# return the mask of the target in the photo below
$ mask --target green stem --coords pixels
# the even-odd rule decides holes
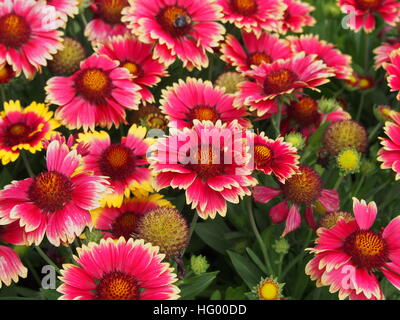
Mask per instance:
[[[333,188],[334,190],[338,190],[338,189],[344,178],[344,177],[343,175],[339,175],[339,176],[336,182],[334,187]]]
[[[366,92],[362,92],[361,95],[360,103],[357,114],[356,119],[356,121],[360,121],[362,111],[364,107],[365,93]]]
[[[6,100],[5,86],[4,85],[0,85],[0,90],[2,102],[1,106],[2,104],[3,106],[3,104]]]
[[[197,224],[199,215],[198,217],[198,215],[197,212],[194,212],[194,215],[191,222],[190,227],[189,235],[187,243],[191,243],[190,242],[191,239]],[[182,256],[183,256],[186,250],[186,247],[182,254]]]
[[[85,29],[88,23],[86,18],[84,14],[84,11],[81,11],[80,14],[80,16],[84,25]]]
[[[371,141],[373,140],[371,139],[374,139],[376,134],[382,126],[382,124],[383,123],[379,122],[378,123],[370,133],[368,137],[368,140]]]
[[[29,259],[24,259],[24,262],[25,264],[28,268],[31,273],[32,273],[33,277],[37,283],[40,288],[41,285],[41,279],[38,274],[36,270],[34,268],[32,264]]]
[[[38,253],[42,258],[45,262],[52,266],[57,272],[57,273],[61,274],[60,271],[60,270],[57,266],[46,254],[39,246],[35,246],[35,248]]]
[[[25,167],[28,173],[31,178],[35,177],[35,174],[33,172],[29,162],[26,156],[26,152],[24,151],[22,151],[21,154],[21,156],[23,160]]]
[[[252,207],[252,200],[249,196],[247,200],[248,204],[248,213],[251,226],[261,249],[267,269],[271,276],[273,273],[273,269],[267,253],[267,249],[257,227]]]
[[[273,121],[273,122],[275,130],[276,136],[277,137],[279,137],[280,133],[280,128],[282,112],[282,105],[281,101],[278,101],[278,112],[275,117],[277,118]]]

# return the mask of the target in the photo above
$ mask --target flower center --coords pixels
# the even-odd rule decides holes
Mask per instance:
[[[55,171],[51,171],[42,173],[35,178],[28,191],[28,195],[31,201],[35,203],[41,210],[51,213],[63,209],[66,204],[72,199],[73,184],[69,177],[65,176],[65,175]]]
[[[114,271],[109,273],[105,274],[98,284],[96,288],[97,298],[99,300],[138,300],[140,295],[140,289],[136,280],[134,276],[123,272],[118,271]]]
[[[118,238],[122,236],[126,238],[124,239],[129,239],[134,231],[136,226],[137,218],[137,214],[134,212],[129,211],[123,213],[115,219],[111,226],[111,232],[114,238],[118,239]]]
[[[0,68],[0,84],[8,83],[13,77],[14,75],[14,73],[11,66],[7,64],[5,64],[1,67]]]
[[[356,0],[356,4],[357,3],[359,8],[363,10],[373,10],[378,8],[381,4],[382,0]]]
[[[255,0],[231,0],[231,7],[233,11],[242,15],[246,16],[254,14],[257,12],[257,4]]]
[[[297,123],[301,125],[306,126],[313,124],[315,124],[319,117],[318,108],[318,104],[314,99],[307,97],[303,97],[298,101],[291,104],[288,109],[289,116]]]
[[[153,128],[159,129],[163,129],[167,128],[167,122],[165,118],[162,114],[160,114],[152,113],[148,115],[146,121],[147,125],[148,125]]]
[[[0,18],[0,43],[4,44],[5,46],[15,48],[19,48],[28,41],[31,34],[31,28],[25,19],[25,18],[14,13],[10,13]]]
[[[128,61],[123,64],[122,67],[126,68],[130,73],[132,75],[136,78],[137,77],[141,74],[141,68],[136,64],[132,62]]]
[[[264,81],[264,92],[267,94],[274,94],[282,92],[290,89],[292,84],[299,78],[293,71],[286,69],[282,69],[274,71],[267,75]]]
[[[206,179],[219,175],[223,172],[224,164],[223,166],[224,156],[222,151],[216,148],[211,145],[201,145],[200,148],[195,148],[193,151],[192,161],[189,165],[191,169],[195,171],[201,178]]]
[[[24,123],[14,123],[7,128],[5,140],[6,144],[12,146],[29,141],[29,136],[31,133],[31,128]]]
[[[121,23],[122,14],[121,13],[122,9],[128,5],[128,0],[101,0],[98,4],[98,14],[103,20],[109,24],[114,25],[120,23]]]
[[[257,167],[262,167],[267,165],[271,162],[273,158],[273,154],[272,150],[268,147],[260,144],[261,145],[255,145],[254,150],[254,157]]]
[[[303,166],[299,166],[299,173],[294,175],[290,178],[284,184],[280,185],[284,195],[288,200],[292,201],[297,204],[304,204],[308,205],[317,200],[322,192],[322,183],[319,175],[310,167],[301,165]]]
[[[256,52],[248,56],[248,64],[250,65],[254,65],[258,66],[261,65],[262,62],[264,62],[268,64],[272,63],[272,60],[270,56],[265,53],[261,52]]]
[[[103,174],[108,176],[114,180],[123,180],[129,177],[134,170],[135,166],[135,159],[133,154],[131,150],[127,147],[121,144],[113,144],[104,150],[100,158],[100,164],[99,162],[100,169]]]
[[[212,121],[214,124],[219,118],[219,117],[214,107],[206,106],[197,106],[191,110],[190,118],[193,120],[198,120],[202,121],[205,120]]]
[[[172,36],[177,37],[184,36],[190,31],[192,22],[191,18],[186,10],[180,7],[176,6],[167,6],[160,11],[156,18],[163,28],[165,28]]]
[[[269,280],[269,281],[264,282],[259,288],[259,296],[264,300],[277,300],[279,296],[279,286],[274,282]]]
[[[388,250],[387,245],[385,241],[380,234],[377,234],[371,231],[365,230],[359,230],[354,232],[345,239],[343,247],[343,250],[352,257],[353,262],[359,267],[368,269],[377,268],[381,267],[386,261],[388,257]]]
[[[76,89],[83,97],[90,101],[95,102],[105,98],[103,97],[110,94],[111,87],[111,82],[109,77],[103,70],[94,68],[84,70],[78,74],[75,80]]]

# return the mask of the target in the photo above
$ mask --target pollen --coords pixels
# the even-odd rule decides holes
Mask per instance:
[[[122,67],[126,68],[130,73],[133,76],[138,77],[141,73],[140,67],[136,64],[133,62],[128,61],[123,64]]]
[[[112,271],[112,272],[105,274],[98,284],[96,288],[96,296],[97,300],[138,300],[140,295],[140,289],[135,277],[129,274],[117,271]]]
[[[272,63],[272,59],[270,56],[263,52],[256,52],[248,56],[249,65],[254,65],[258,66],[261,65],[262,62],[264,62],[268,64]]]
[[[111,232],[114,238],[118,239],[118,238],[122,236],[126,238],[124,239],[129,239],[135,230],[137,221],[137,214],[134,212],[129,211],[123,213],[119,216],[113,222],[111,226]]]
[[[353,173],[358,172],[361,164],[361,157],[359,153],[354,149],[347,149],[339,153],[339,154],[336,158],[336,162],[338,166],[344,174],[349,174]]]
[[[316,123],[320,116],[318,110],[318,103],[313,99],[309,97],[303,97],[298,101],[292,102],[288,109],[288,113],[290,118],[294,120],[297,123],[304,126],[308,126]]]
[[[189,167],[196,172],[201,178],[206,179],[216,176],[222,173],[224,168],[223,163],[224,159],[221,150],[215,148],[211,145],[202,145],[198,148],[192,149],[191,162],[189,165]]]
[[[104,96],[108,95],[110,91],[111,83],[109,76],[102,70],[95,68],[83,70],[76,78],[75,82],[78,92],[85,98],[90,101],[97,101],[105,98]]]
[[[232,10],[244,16],[248,16],[257,13],[258,5],[257,7],[257,2],[254,0],[231,0],[231,4]]]
[[[49,61],[49,66],[52,72],[59,74],[66,75],[70,75],[79,70],[80,64],[86,57],[86,53],[85,49],[81,43],[76,40],[69,37],[65,37],[63,43],[64,48],[56,53],[53,57],[53,60]]]
[[[352,214],[347,212],[340,211],[338,212],[333,212],[325,214],[320,220],[319,222],[320,226],[329,229],[333,228],[337,223],[340,219],[344,219],[344,221],[349,222],[354,220],[354,218]]]
[[[113,144],[103,151],[100,157],[100,161],[99,165],[102,173],[107,176],[114,180],[123,180],[130,176],[130,174],[134,171],[135,165],[135,158],[133,153],[131,149],[122,144]]]
[[[206,121],[204,120],[212,121],[214,124],[219,118],[218,114],[216,111],[214,107],[206,106],[196,106],[196,107],[192,109],[190,117],[191,119],[195,120]]]
[[[269,278],[262,279],[258,286],[252,291],[256,293],[257,293],[258,296],[260,300],[280,300],[282,297],[282,289],[284,285],[284,284],[279,283],[276,281],[278,280],[271,277],[267,277]]]
[[[25,18],[13,13],[11,13],[0,17],[0,43],[1,43],[8,47],[15,48],[19,48],[29,40],[31,33],[31,28]]]
[[[0,67],[0,84],[4,84],[10,82],[13,77],[15,76],[15,72],[13,70],[11,66],[6,63],[1,66]]]
[[[114,25],[116,24],[121,23],[122,14],[121,13],[122,9],[128,5],[128,0],[99,0],[97,6],[98,4],[98,14],[103,20],[109,24]]]
[[[275,94],[283,92],[289,90],[294,82],[299,78],[293,71],[286,69],[281,69],[272,72],[267,75],[264,81],[264,90],[265,94]]]
[[[174,37],[179,37],[184,36],[190,32],[192,22],[191,18],[187,11],[183,8],[176,6],[167,6],[160,11],[156,18],[163,28],[168,32]]]
[[[241,73],[237,72],[225,72],[218,77],[216,81],[216,85],[220,87],[225,89],[225,92],[229,94],[233,94],[239,91],[237,87],[238,84],[246,80],[244,76]]]
[[[264,145],[258,144],[260,145],[255,145],[254,150],[254,154],[255,162],[258,167],[262,167],[270,164],[273,158],[273,151],[268,147]]]

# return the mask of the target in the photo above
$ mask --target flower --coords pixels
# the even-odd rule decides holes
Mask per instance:
[[[121,206],[117,208],[115,207],[105,207],[96,209],[91,211],[92,219],[94,227],[103,231],[104,238],[110,237],[114,239],[117,239],[122,236],[126,239],[130,238],[136,229],[138,220],[141,216],[152,210],[162,207],[172,207],[172,204],[161,195],[156,193],[152,194],[143,195],[137,192],[133,198],[124,198]]]
[[[258,296],[259,300],[280,300],[283,298],[282,294],[282,290],[285,284],[282,284],[277,281],[277,279],[270,277],[261,280],[257,287],[254,288],[254,292],[256,292]]]
[[[188,77],[186,81],[180,80],[172,86],[162,90],[162,98],[160,101],[162,111],[167,117],[169,121],[168,127],[181,129],[193,126],[193,120],[197,120],[202,121],[206,120],[214,123],[219,120],[228,123],[237,120],[239,124],[246,128],[250,127],[250,121],[244,117],[247,115],[245,107],[234,107],[234,103],[235,97],[231,95],[226,94],[222,88],[214,87],[210,81]]]
[[[49,138],[56,132],[53,130],[59,127],[59,123],[52,118],[53,114],[44,104],[40,103],[32,102],[28,107],[22,108],[19,100],[15,101],[10,100],[9,102],[4,102],[4,110],[0,114],[0,158],[3,165],[16,161],[20,154],[21,150],[27,150],[32,153],[42,150],[43,146],[42,141]]]
[[[116,60],[120,62],[120,66],[126,68],[132,76],[132,81],[141,87],[139,92],[141,96],[142,101],[154,102],[154,98],[148,87],[151,87],[155,85],[160,81],[161,77],[166,77],[168,74],[164,65],[156,60],[152,56],[152,45],[143,43],[134,38],[128,37],[114,37],[98,49],[97,52],[108,57],[112,60]]]
[[[341,79],[345,79],[349,77],[353,72],[351,65],[352,60],[351,56],[343,54],[339,50],[335,48],[333,44],[330,44],[323,40],[320,40],[318,35],[308,34],[310,35],[302,35],[299,37],[290,36],[286,38],[290,41],[293,52],[296,53],[304,51],[308,55],[312,54],[316,54],[318,58],[322,60],[328,67],[333,69],[335,74],[337,78]]]
[[[338,0],[338,3],[343,13],[352,15],[350,19],[346,19],[347,26],[351,29],[357,32],[363,27],[366,33],[372,32],[375,28],[375,15],[381,16],[385,22],[393,26],[395,25],[399,17],[400,3],[396,0]]]
[[[272,244],[272,247],[276,253],[280,255],[284,255],[288,254],[290,247],[290,245],[286,238],[282,238],[275,240],[274,244]]]
[[[104,56],[93,55],[82,62],[79,70],[69,77],[54,77],[48,80],[46,88],[47,102],[58,105],[55,115],[63,124],[70,129],[76,129],[83,128],[85,131],[89,129],[93,130],[96,125],[109,128],[114,124],[117,128],[124,120],[125,116],[125,109],[138,109],[138,105],[140,100],[140,87],[131,81],[131,75],[127,69],[118,66],[118,62],[111,60]]]
[[[89,211],[99,206],[99,202],[103,193],[108,191],[106,180],[102,177],[83,172],[79,167],[80,158],[75,150],[69,151],[68,147],[55,140],[48,146],[46,156],[47,171],[40,173],[36,177],[13,182],[0,191],[0,225],[9,224],[18,220],[20,226],[25,228],[24,243],[39,245],[46,233],[48,241],[57,247],[61,243],[72,243],[76,236],[80,235],[86,226],[92,227],[91,218]]]
[[[327,213],[319,220],[319,224],[321,228],[322,227],[329,229],[333,228],[338,222],[339,221],[343,219],[344,221],[349,222],[354,220],[354,216],[350,213],[349,212],[337,211],[338,212],[333,212]]]
[[[336,159],[336,163],[339,168],[342,175],[352,174],[355,173],[359,172],[361,164],[361,155],[353,148],[347,148],[342,151],[337,155]]]
[[[396,174],[396,180],[400,180],[400,141],[399,137],[400,129],[400,116],[398,113],[394,113],[390,116],[394,122],[388,121],[385,124],[384,131],[388,138],[384,138],[380,137],[382,147],[378,153],[378,161],[382,162],[381,167],[383,169],[389,169],[393,170]]]
[[[221,44],[222,60],[236,67],[237,72],[243,72],[250,71],[252,66],[258,66],[263,62],[269,64],[279,59],[290,59],[293,55],[288,41],[284,40],[273,34],[264,32],[258,37],[254,33],[248,32],[242,32],[243,46],[241,44],[233,35],[228,34],[224,43]]]
[[[6,286],[10,286],[12,281],[18,283],[19,277],[26,278],[28,270],[23,265],[19,257],[11,248],[4,246],[0,245],[0,290],[3,282]]]
[[[189,242],[189,227],[187,222],[180,212],[174,208],[168,207],[162,207],[150,211],[139,217],[137,223],[135,231],[135,238],[142,239],[146,242],[159,247],[161,253],[165,254],[167,259],[176,258],[181,258],[181,257]]]
[[[375,58],[375,69],[378,69],[383,66],[384,63],[390,63],[390,54],[395,50],[400,48],[400,43],[390,43],[387,42],[383,43],[373,51],[375,55],[374,60]]]
[[[59,299],[64,300],[173,300],[178,299],[180,290],[173,283],[178,280],[169,264],[160,262],[164,259],[164,254],[159,254],[158,248],[141,240],[125,239],[122,237],[117,241],[111,239],[103,240],[98,244],[92,242],[87,245],[77,249],[78,255],[75,259],[78,265],[64,263],[60,279],[62,283],[56,290],[63,294]]]
[[[223,16],[221,20],[225,23],[229,22],[234,24],[239,29],[248,32],[254,32],[259,37],[262,30],[272,31],[277,29],[277,21],[283,17],[283,13],[286,7],[280,0],[216,0],[217,4],[223,8]]]
[[[378,280],[374,272],[379,271],[398,289],[400,289],[400,265],[396,255],[400,247],[399,233],[400,229],[400,217],[395,218],[384,228],[378,233],[370,230],[376,218],[377,210],[375,202],[371,202],[367,205],[364,200],[360,201],[353,197],[353,209],[355,220],[349,221],[341,218],[334,227],[330,229],[322,228],[318,229],[317,234],[316,247],[307,249],[315,256],[306,266],[306,272],[313,280],[317,280],[317,286],[330,286],[330,292],[339,292],[339,300],[348,297],[352,299],[384,299]]]
[[[215,219],[217,212],[222,216],[226,216],[227,208],[226,201],[238,203],[240,198],[250,194],[249,187],[255,185],[257,181],[251,176],[252,170],[248,167],[251,156],[249,152],[249,146],[245,144],[244,134],[241,126],[235,121],[223,124],[219,120],[214,124],[210,121],[199,121],[195,119],[193,129],[185,128],[181,130],[173,130],[170,136],[160,139],[152,146],[154,153],[149,159],[153,172],[157,175],[155,179],[155,185],[158,190],[169,186],[185,190],[187,204],[191,204],[192,209],[196,208],[198,214],[204,219],[210,217]]]
[[[95,42],[103,43],[108,41],[110,37],[115,36],[124,35],[129,32],[126,26],[122,21],[122,10],[128,6],[128,0],[92,0],[90,7],[94,14],[94,17],[86,26],[84,34],[90,41]]]
[[[333,123],[327,128],[323,137],[323,142],[326,149],[332,156],[336,156],[342,151],[348,148],[354,148],[357,152],[361,153],[365,153],[367,149],[368,143],[368,135],[366,129],[361,125],[357,122],[352,120],[342,120]]]
[[[269,212],[270,217],[273,223],[277,224],[286,220],[286,225],[282,237],[295,230],[301,225],[301,219],[299,207],[304,205],[306,208],[304,213],[306,221],[311,228],[315,229],[317,225],[314,218],[314,206],[318,203],[324,207],[328,212],[337,211],[339,207],[339,197],[336,190],[331,190],[323,189],[321,178],[315,170],[308,166],[300,165],[297,173],[285,181],[285,184],[280,184],[278,188],[274,188],[262,186],[258,186],[254,188],[253,195],[255,200],[260,203],[267,203],[274,198],[282,195],[284,200],[271,208]]]
[[[284,142],[284,138],[280,137],[275,140],[267,138],[263,132],[259,135],[255,135],[254,140],[254,159],[255,169],[269,175],[273,174],[277,178],[279,182],[283,183],[297,172],[300,157],[297,153],[297,151],[293,146],[288,143]]]
[[[40,71],[42,66],[47,66],[47,60],[52,60],[52,55],[62,48],[62,32],[57,30],[58,26],[56,23],[48,23],[53,19],[51,12],[45,2],[30,0],[3,0],[0,9],[0,67],[6,62],[11,65],[17,76],[23,72],[27,79],[32,79],[37,71]]]
[[[15,76],[15,73],[10,65],[6,63],[3,63],[3,65],[0,65],[0,85],[10,82]]]
[[[284,12],[283,19],[279,21],[279,33],[286,33],[289,31],[296,33],[303,33],[303,27],[309,26],[313,26],[317,21],[309,14],[316,9],[308,3],[297,0],[283,0],[283,2],[287,7]]]
[[[127,136],[122,138],[119,143],[112,143],[110,135],[104,131],[79,134],[78,142],[82,142],[87,145],[89,152],[83,159],[83,166],[84,170],[93,172],[97,175],[105,176],[109,182],[113,192],[109,194],[105,194],[102,200],[102,206],[106,205],[116,207],[121,207],[124,196],[129,197],[131,191],[139,191],[143,193],[152,192],[151,181],[151,175],[149,169],[145,167],[148,163],[146,157],[150,143],[150,139],[145,139],[147,129],[133,124],[129,130]]]
[[[200,275],[206,272],[210,266],[205,256],[199,255],[197,256],[193,255],[192,257],[191,255],[190,264],[191,268],[195,275]]]
[[[59,15],[59,16],[64,23],[66,23],[68,19],[68,17],[73,17],[79,13],[79,9],[78,8],[80,0],[47,0],[45,1],[49,6],[53,6]]]
[[[251,111],[256,110],[259,117],[269,114],[274,114],[279,110],[274,98],[293,93],[304,88],[308,88],[318,91],[317,87],[328,82],[327,78],[333,75],[321,60],[316,60],[316,55],[307,55],[303,52],[296,54],[293,58],[286,60],[280,60],[276,61],[271,64],[262,63],[261,65],[246,73],[248,77],[255,79],[255,81],[245,81],[239,85],[240,91],[237,101],[238,104],[243,103],[250,106]]]
[[[155,129],[166,130],[168,127],[168,121],[158,106],[151,104],[147,104],[145,105],[141,105],[138,110],[132,112],[129,117],[129,123],[134,123],[145,126],[150,129]]]
[[[150,3],[146,0],[129,0],[130,6],[123,12],[124,16],[123,19],[142,42],[152,44],[154,43],[154,57],[158,59],[163,63],[172,64],[177,56],[182,61],[184,66],[190,70],[195,67],[199,69],[208,67],[208,60],[206,52],[213,53],[213,48],[218,46],[218,42],[223,39],[225,28],[217,22],[221,17],[221,8],[215,4],[215,0],[206,0],[200,3],[193,0],[185,0],[161,2],[162,1],[154,1]]]
[[[245,78],[242,73],[236,72],[224,72],[216,79],[215,84],[219,87],[224,89],[227,94],[235,94],[239,91],[237,87],[237,85],[245,80]]]
[[[390,56],[390,63],[385,63],[384,62],[383,67],[386,71],[388,75],[387,79],[389,86],[391,89],[391,91],[399,91],[400,89],[400,49],[397,49],[391,53]],[[400,92],[398,92],[397,96],[397,100],[400,100]]]
[[[76,40],[69,37],[65,37],[63,42],[64,48],[58,52],[53,56],[53,60],[49,61],[49,67],[52,72],[59,74],[66,75],[70,75],[77,71],[80,67],[80,63],[86,58],[86,51],[82,44]]]
[[[295,148],[298,150],[302,150],[305,146],[306,139],[301,133],[295,132],[291,132],[285,136],[285,141],[289,143]]]

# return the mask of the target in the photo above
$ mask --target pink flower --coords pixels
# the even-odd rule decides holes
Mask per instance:
[[[27,276],[27,269],[23,265],[19,257],[11,248],[4,246],[0,245],[0,290],[3,282],[6,286],[10,286],[12,281],[18,283],[19,277],[26,278]]]
[[[156,175],[155,184],[158,189],[169,187],[182,189],[186,190],[186,199],[204,220],[209,217],[214,218],[218,212],[221,216],[226,216],[227,208],[226,201],[233,203],[238,203],[240,198],[251,194],[248,187],[256,185],[256,181],[251,175],[252,171],[249,166],[250,157],[249,146],[244,145],[245,138],[242,127],[235,121],[228,124],[222,124],[220,120],[214,124],[210,121],[200,122],[194,119],[194,125],[192,129],[174,130],[171,135],[165,138],[160,138],[153,148],[154,154],[149,160],[153,171]]]
[[[133,33],[139,37],[139,40],[145,43],[154,44],[154,57],[169,65],[175,61],[176,57],[182,60],[184,66],[190,70],[195,67],[199,69],[208,67],[208,60],[206,52],[213,52],[213,48],[219,46],[218,42],[223,39],[223,33],[225,33],[225,28],[217,22],[221,17],[221,8],[215,4],[214,0],[207,0],[200,2],[193,0],[158,0],[149,2],[148,0],[130,0],[131,6],[124,10],[124,14],[123,21],[128,22],[128,27],[132,29]]]
[[[278,111],[278,107],[275,98],[280,96],[294,93],[299,90],[306,88],[318,91],[317,87],[330,81],[327,78],[334,75],[321,60],[317,59],[315,55],[306,55],[302,51],[290,59],[274,61],[271,65],[264,62],[258,67],[253,66],[253,70],[246,73],[247,76],[254,79],[256,81],[245,81],[238,85],[240,92],[236,103],[241,104],[250,105],[250,111],[257,110],[257,114],[260,118],[265,115],[272,115]]]
[[[224,123],[228,123],[237,120],[240,125],[246,128],[251,126],[250,121],[244,117],[248,114],[245,107],[234,108],[234,95],[226,94],[224,90],[213,86],[211,82],[188,77],[185,82],[181,79],[171,87],[168,87],[162,91],[162,100],[160,100],[161,108],[162,112],[167,115],[169,122],[169,126],[175,128],[182,129],[186,127],[189,128],[193,126],[193,120],[197,120],[201,121],[206,120],[215,123],[218,119]]]
[[[242,72],[251,71],[251,65],[258,66],[263,62],[268,64],[280,59],[287,59],[293,57],[288,41],[284,40],[273,34],[267,33],[262,33],[258,39],[254,33],[241,32],[244,46],[232,35],[228,34],[225,41],[221,46],[221,50],[222,54],[221,59],[230,64],[236,67],[237,71]]]
[[[45,3],[32,0],[3,0],[0,6],[0,66],[7,62],[11,66],[18,76],[23,72],[27,79],[32,79],[37,71],[41,71],[42,67],[47,65],[47,60],[52,60],[52,55],[62,48],[62,43],[61,32],[57,31],[58,25],[55,23],[49,23],[53,18],[50,11]]]
[[[270,218],[275,225],[286,220],[285,228],[282,237],[295,230],[301,226],[301,216],[299,210],[300,206],[306,206],[304,214],[306,222],[311,228],[316,229],[317,225],[314,216],[314,205],[318,202],[325,208],[327,212],[336,212],[339,208],[339,197],[336,190],[331,190],[323,189],[321,178],[315,170],[310,167],[304,165],[300,165],[297,174],[293,175],[277,188],[258,186],[254,188],[253,195],[255,200],[260,203],[267,203],[271,200],[281,195],[284,200],[271,208],[269,212]]]
[[[54,7],[63,22],[66,23],[68,19],[68,17],[73,17],[79,13],[79,6],[80,0],[46,0],[47,4]]]
[[[347,79],[353,72],[351,65],[352,60],[351,56],[343,54],[337,49],[334,48],[334,45],[328,43],[323,40],[319,40],[319,36],[310,34],[308,35],[302,35],[299,37],[290,36],[287,38],[290,42],[293,51],[296,53],[304,51],[308,55],[312,54],[316,54],[318,58],[322,60],[329,67],[333,69],[335,73],[337,78],[342,79]]]
[[[132,81],[141,87],[140,92],[141,98],[143,102],[154,102],[154,97],[148,88],[155,85],[159,82],[161,77],[167,76],[168,74],[164,65],[156,60],[152,56],[152,45],[143,43],[134,38],[128,37],[114,37],[98,49],[97,52],[108,57],[113,60],[116,60],[120,62],[120,66],[126,68],[132,76]]]
[[[60,300],[173,300],[178,299],[180,290],[173,283],[177,281],[177,277],[168,263],[161,263],[165,256],[159,253],[159,248],[153,246],[149,243],[144,244],[144,240],[135,240],[131,239],[127,241],[122,237],[117,241],[110,238],[106,240],[102,239],[100,244],[92,242],[85,246],[77,249],[78,255],[75,259],[78,265],[68,264],[63,265],[61,281],[63,282],[56,290],[63,294]]]
[[[299,156],[296,149],[288,143],[284,142],[284,139],[281,137],[274,140],[267,138],[263,132],[259,135],[256,135],[254,139],[254,159],[255,169],[259,170],[265,174],[269,175],[273,174],[277,178],[279,182],[283,183],[292,176],[297,173]]]
[[[108,41],[110,37],[128,34],[129,32],[126,26],[122,21],[122,10],[128,6],[128,0],[92,0],[90,8],[94,14],[94,18],[87,25],[85,29],[85,35],[90,41],[103,43]]]
[[[297,0],[283,0],[283,3],[288,7],[284,12],[283,19],[278,22],[280,27],[279,32],[282,33],[286,33],[289,31],[296,33],[302,33],[304,27],[309,26],[313,26],[317,21],[309,14],[316,9],[308,3]]]
[[[356,32],[363,28],[368,33],[373,31],[375,28],[375,15],[380,15],[386,23],[394,26],[397,21],[399,16],[400,4],[397,0],[338,0],[338,5],[340,6],[343,13],[352,15],[347,20],[348,27]]]
[[[377,210],[375,202],[371,202],[367,205],[364,200],[360,201],[353,197],[353,209],[355,220],[348,222],[341,218],[332,229],[321,228],[317,230],[318,237],[316,241],[316,247],[307,249],[316,256],[306,265],[306,273],[321,286],[330,286],[330,292],[339,292],[339,298],[344,300],[347,296],[351,299],[374,299],[383,300],[384,298],[378,279],[373,272],[379,271],[400,291],[400,262],[398,255],[400,248],[400,217],[395,218],[383,229],[378,233],[370,230],[376,218]]]
[[[47,102],[58,105],[55,115],[62,123],[70,129],[76,129],[83,128],[85,131],[89,129],[94,130],[96,125],[109,128],[114,124],[117,128],[120,123],[125,121],[125,109],[133,109],[137,110],[140,99],[140,86],[131,81],[132,77],[127,69],[119,66],[117,61],[113,61],[104,56],[93,55],[83,61],[79,70],[69,77],[54,77],[48,80],[47,85],[45,89],[47,94]]]
[[[263,30],[270,31],[275,31],[278,27],[278,20],[282,18],[286,6],[281,0],[216,0],[216,3],[223,8],[223,16],[222,20],[224,23],[229,22],[234,24],[237,28],[246,32],[254,32],[258,38]]]
[[[388,75],[387,79],[389,86],[391,89],[391,91],[399,91],[400,89],[400,49],[397,49],[391,53],[390,56],[390,61],[389,63],[385,63],[384,62],[383,67],[386,71]],[[397,96],[397,100],[400,100],[400,92],[398,92]]]
[[[83,172],[78,168],[80,159],[75,150],[70,151],[66,145],[60,145],[59,141],[54,141],[48,146],[46,161],[48,171],[41,173],[34,178],[30,178],[20,181],[15,181],[5,187],[0,193],[0,225],[8,224],[18,221],[20,226],[24,228],[25,233],[24,237],[27,244],[40,244],[46,233],[49,242],[58,247],[61,241],[65,243],[70,243],[74,241],[75,237],[80,235],[86,226],[91,227],[91,217],[89,211],[99,206],[99,202],[104,192],[108,192],[105,178]]]
[[[380,46],[375,49],[374,48],[375,58],[375,69],[378,69],[383,66],[384,63],[390,63],[390,54],[395,50],[400,48],[400,43],[396,43],[390,44],[392,43],[385,42]]]

